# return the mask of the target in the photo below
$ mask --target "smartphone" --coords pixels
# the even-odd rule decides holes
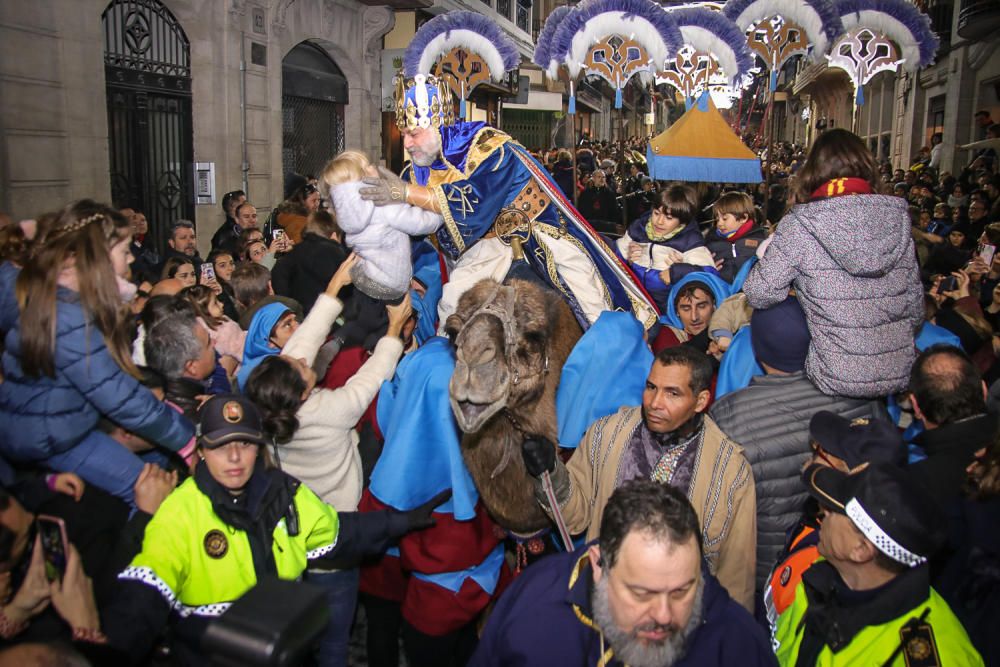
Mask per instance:
[[[938,294],[942,294],[957,289],[957,278],[954,276],[947,276],[942,278],[938,286],[937,291]]]
[[[49,581],[61,581],[66,569],[69,545],[64,521],[60,518],[46,515],[38,515],[36,519],[37,530],[41,540],[46,576]]]
[[[207,262],[202,264],[201,265],[201,278],[200,282],[203,284],[210,281],[215,280],[216,276],[213,263]]]
[[[283,241],[285,237],[285,231],[282,229],[275,229],[273,235],[273,239],[276,241]]]
[[[979,244],[978,249],[978,254],[984,261],[987,267],[991,267],[992,265],[993,259],[996,253],[996,246],[992,244]]]

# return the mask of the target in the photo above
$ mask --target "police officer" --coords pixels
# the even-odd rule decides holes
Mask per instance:
[[[983,661],[970,642],[965,631],[944,600],[930,587],[928,559],[942,543],[941,523],[934,509],[898,466],[879,463],[851,475],[827,466],[812,465],[802,475],[810,494],[820,503],[822,518],[818,548],[822,558],[804,573],[791,606],[779,616],[773,631],[778,664],[790,667],[868,664],[901,667],[929,667],[935,665],[983,666]]]
[[[196,645],[209,619],[219,615],[267,574],[291,581],[303,575],[309,561],[323,557],[348,559],[363,554],[383,552],[389,541],[410,531],[432,525],[431,510],[446,499],[439,495],[410,512],[338,513],[297,480],[269,464],[259,412],[251,401],[236,395],[218,395],[206,402],[200,410],[197,446],[199,459],[194,474],[165,500],[146,528],[141,552],[119,576],[120,589],[115,600],[103,616],[102,627],[110,646],[126,654],[132,663],[142,662],[156,638],[172,621],[183,661],[197,664]]]

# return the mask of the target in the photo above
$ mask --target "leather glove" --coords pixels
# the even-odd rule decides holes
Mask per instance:
[[[407,519],[408,527],[410,531],[418,530],[433,526],[436,522],[432,515],[432,511],[437,507],[448,500],[452,495],[452,490],[448,489],[437,494],[433,498],[421,505],[404,513]]]
[[[371,202],[377,206],[382,206],[405,203],[406,197],[407,184],[398,176],[386,168],[379,166],[378,171],[381,177],[366,177],[361,181],[369,187],[359,188],[359,195],[364,199]]]
[[[539,478],[546,472],[552,472],[555,467],[556,449],[553,443],[543,436],[539,435],[529,435],[522,444],[521,449],[525,467],[532,476]]]

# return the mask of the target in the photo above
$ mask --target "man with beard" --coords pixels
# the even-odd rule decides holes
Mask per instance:
[[[397,91],[397,124],[412,162],[403,170],[402,178],[380,167],[381,178],[366,178],[367,187],[360,190],[361,196],[378,206],[405,203],[442,215],[442,225],[435,233],[439,248],[453,265],[438,306],[440,327],[455,309],[459,296],[479,280],[491,278],[502,282],[507,276],[537,277],[562,294],[585,329],[607,310],[631,312],[648,328],[655,322],[656,310],[650,298],[592,227],[579,215],[545,169],[510,136],[481,122],[455,121],[448,86],[432,76],[417,75]]]
[[[752,666],[777,664],[763,632],[709,572],[702,558],[701,534],[694,508],[679,489],[645,480],[634,480],[615,490],[604,509],[599,539],[571,553],[548,557],[528,568],[498,600],[469,667],[559,665],[619,667],[667,667],[729,665]]]
[[[537,478],[548,471],[562,515],[571,534],[586,532],[587,539],[595,539],[599,534],[601,512],[614,490],[635,478],[649,479],[684,491],[699,515],[707,566],[734,599],[749,610],[753,610],[756,537],[756,500],[754,478],[740,446],[730,440],[704,412],[709,403],[712,366],[709,356],[687,345],[661,350],[647,375],[641,406],[628,406],[591,424],[567,465],[558,459],[554,445],[536,436],[527,438],[521,449],[527,470]],[[535,496],[544,510],[552,515],[541,480],[535,479]]]

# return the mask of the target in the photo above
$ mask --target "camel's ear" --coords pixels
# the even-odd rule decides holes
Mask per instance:
[[[461,317],[456,314],[451,314],[446,320],[444,330],[445,333],[452,343],[455,343],[456,338],[464,323]]]
[[[599,545],[595,543],[589,547],[587,553],[593,573],[593,578],[595,583],[599,582],[603,574],[603,562]]]

